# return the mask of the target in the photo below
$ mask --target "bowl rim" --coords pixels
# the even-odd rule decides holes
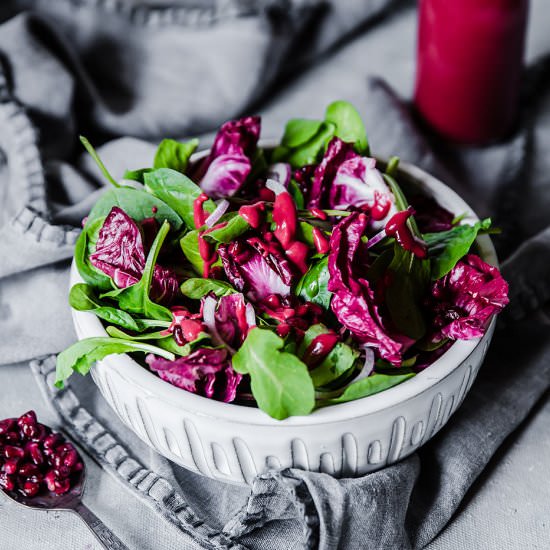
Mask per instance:
[[[127,354],[110,355],[92,367],[92,375],[97,368],[116,367],[117,372],[130,384],[137,384],[148,394],[199,415],[225,422],[271,427],[310,426],[338,422],[382,411],[414,398],[451,374],[484,342],[490,339],[496,319],[493,317],[485,335],[476,339],[456,342],[440,357],[426,369],[398,385],[376,394],[348,402],[321,407],[304,416],[294,416],[281,420],[276,420],[260,409],[255,407],[221,402],[188,392],[161,379],[135,361]],[[437,199],[440,204],[448,208],[455,214],[465,213],[463,222],[475,222],[480,220],[471,207],[454,191],[438,179],[416,166],[405,162],[400,162],[398,174],[411,180]],[[71,310],[78,339],[96,336],[108,336],[99,318],[91,312]],[[498,265],[495,249],[489,237],[483,234],[476,240],[482,259],[494,265]],[[83,281],[78,271],[73,257],[70,275],[70,286]],[[194,153],[190,160],[196,161],[208,154],[209,149]],[[264,147],[273,146],[274,140],[261,140],[260,145]],[[385,163],[385,159],[376,157],[378,162]]]

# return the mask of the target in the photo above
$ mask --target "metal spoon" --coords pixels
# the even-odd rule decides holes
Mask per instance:
[[[16,491],[11,491],[1,490],[13,501],[29,508],[56,511],[70,511],[80,516],[87,525],[103,548],[110,550],[128,550],[127,546],[122,543],[110,530],[81,500],[84,492],[86,477],[86,465],[85,465],[82,452],[80,452],[84,467],[81,472],[80,478],[76,484],[66,493],[62,495],[49,494],[47,495],[39,495],[32,497],[27,497]]]

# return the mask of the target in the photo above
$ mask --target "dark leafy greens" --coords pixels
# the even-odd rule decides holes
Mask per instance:
[[[86,374],[94,362],[112,354],[132,353],[148,371],[182,390],[219,401],[256,405],[275,419],[308,414],[316,408],[363,398],[402,383],[426,368],[457,340],[482,337],[493,316],[507,304],[507,286],[497,269],[474,254],[477,235],[490,231],[490,219],[470,224],[438,203],[400,173],[398,157],[392,157],[384,166],[371,156],[363,122],[353,106],[341,100],[329,105],[322,120],[296,119],[288,121],[280,145],[268,151],[259,146],[260,117],[244,117],[221,125],[209,154],[193,161],[198,141],[181,142],[165,138],[159,145],[152,166],[130,171],[117,183],[87,140],[82,141],[111,185],[91,210],[75,248],[75,264],[83,281],[72,287],[69,298],[72,308],[93,313],[104,323],[107,336],[83,339],[59,355],[56,384],[60,386],[74,372]]]

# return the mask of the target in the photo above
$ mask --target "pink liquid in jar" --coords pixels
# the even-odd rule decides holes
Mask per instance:
[[[440,134],[455,141],[477,144],[487,143],[505,137],[512,129],[517,119],[519,96],[528,8],[528,0],[419,0],[419,17],[415,103],[417,110],[427,123]]]

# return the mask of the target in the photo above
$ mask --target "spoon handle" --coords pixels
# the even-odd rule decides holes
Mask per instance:
[[[129,550],[128,548],[90,509],[81,502],[79,502],[73,509],[84,521],[105,549],[110,550]]]

